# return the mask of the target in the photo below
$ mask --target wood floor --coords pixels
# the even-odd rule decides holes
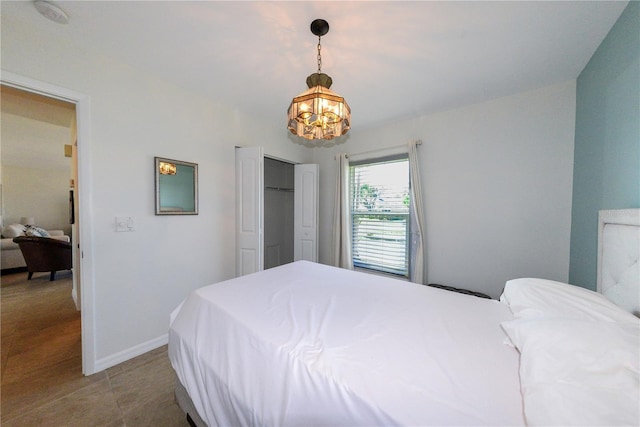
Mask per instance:
[[[75,308],[71,295],[71,273],[58,271],[55,282],[49,282],[49,273],[35,273],[31,281],[26,280],[27,272],[1,276],[0,280],[1,318],[1,353],[0,424],[5,427],[22,426],[188,426],[185,416],[173,400],[174,378],[165,346],[91,376],[82,376],[81,356],[80,313]]]

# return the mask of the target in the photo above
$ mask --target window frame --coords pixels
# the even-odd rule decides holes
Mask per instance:
[[[351,253],[354,269],[363,270],[375,274],[390,275],[397,278],[409,279],[412,265],[411,254],[411,229],[413,214],[411,195],[411,175],[409,170],[407,174],[407,189],[409,197],[409,203],[407,207],[407,213],[369,212],[358,212],[354,211],[355,190],[354,181],[354,168],[385,163],[398,162],[405,162],[409,168],[409,160],[408,153],[400,153],[386,156],[365,159],[349,162],[349,213],[351,221]],[[356,254],[355,217],[364,215],[373,216],[378,215],[397,216],[401,216],[405,217],[404,243],[404,263],[406,267],[402,272],[395,269],[371,263],[361,262],[355,258]]]

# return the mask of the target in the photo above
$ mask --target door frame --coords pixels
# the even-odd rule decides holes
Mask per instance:
[[[72,103],[76,105],[76,113],[78,164],[78,181],[75,185],[78,193],[79,229],[79,239],[76,243],[80,245],[81,255],[78,261],[80,268],[79,286],[81,290],[81,326],[82,368],[84,376],[94,374],[96,364],[94,278],[93,259],[93,231],[91,190],[92,186],[91,173],[90,102],[90,96],[69,89],[6,71],[1,69],[0,82],[4,85]]]

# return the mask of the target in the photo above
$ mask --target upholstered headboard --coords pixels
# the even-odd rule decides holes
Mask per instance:
[[[640,209],[624,209],[622,210],[603,210],[599,211],[597,282],[597,291],[601,293],[626,310],[640,317]]]

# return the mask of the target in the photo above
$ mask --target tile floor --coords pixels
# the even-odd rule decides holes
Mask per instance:
[[[165,346],[91,376],[83,376],[81,372],[81,352],[80,313],[76,310],[71,297],[71,273],[58,271],[55,282],[49,282],[49,273],[35,273],[31,281],[26,280],[27,272],[16,273],[0,277],[1,351],[0,423],[3,427],[24,426],[188,426],[185,416],[174,401],[173,392],[174,377]]]

